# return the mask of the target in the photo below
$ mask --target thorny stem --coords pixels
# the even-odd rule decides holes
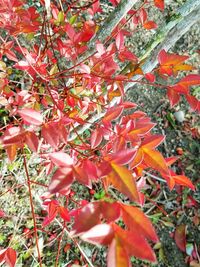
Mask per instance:
[[[23,152],[24,167],[27,179],[27,182],[29,194],[30,203],[32,216],[34,227],[35,239],[37,251],[38,254],[39,266],[42,267],[42,262],[40,252],[38,240],[37,229],[36,218],[34,208],[33,202],[33,198],[31,188],[31,183],[28,171],[28,165],[27,167],[26,157],[24,153]]]

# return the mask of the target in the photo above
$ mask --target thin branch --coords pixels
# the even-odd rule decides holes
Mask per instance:
[[[36,217],[35,214],[33,202],[33,198],[31,189],[31,185],[28,169],[26,160],[26,156],[24,155],[23,154],[24,166],[27,179],[27,183],[28,187],[29,195],[31,210],[33,220],[34,228],[35,238],[37,251],[39,263],[39,266],[42,267],[42,262],[40,252],[38,236],[37,231]]]

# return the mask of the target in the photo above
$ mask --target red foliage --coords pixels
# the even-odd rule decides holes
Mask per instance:
[[[29,178],[26,162],[26,153],[35,153],[46,171],[48,192],[44,205],[47,211],[42,226],[46,227],[57,218],[63,220],[63,229],[74,220],[71,238],[78,236],[89,243],[108,246],[107,266],[130,266],[130,257],[134,256],[155,262],[157,258],[147,240],[157,242],[158,238],[151,222],[139,207],[145,203],[146,197],[142,191],[147,184],[143,176],[143,171],[150,168],[160,173],[172,191],[176,184],[195,190],[194,184],[184,175],[177,175],[168,167],[177,159],[171,158],[165,159],[156,148],[166,137],[150,133],[155,125],[145,113],[135,109],[138,105],[124,100],[124,84],[129,82],[132,74],[141,74],[151,86],[157,80],[154,72],[143,74],[138,62],[138,58],[125,46],[125,37],[131,34],[122,27],[128,21],[123,19],[104,43],[95,39],[99,30],[94,14],[101,11],[99,0],[80,8],[71,3],[64,12],[51,1],[51,19],[47,20],[45,7],[41,7],[45,12],[41,12],[34,7],[27,7],[21,0],[1,1],[0,14],[0,28],[5,30],[8,36],[5,40],[1,37],[0,52],[0,59],[4,56],[15,63],[11,70],[22,75],[26,88],[14,86],[9,73],[9,65],[0,60],[0,74],[3,80],[0,84],[1,104],[9,113],[10,121],[3,130],[1,138],[1,145],[6,152],[10,161],[14,161],[20,152],[24,158],[24,165],[29,187],[31,182]],[[180,95],[184,95],[193,110],[200,110],[199,101],[190,94],[190,86],[200,85],[200,76],[196,74],[189,74],[174,84],[166,86],[170,104],[175,106],[180,100]],[[186,71],[194,68],[185,62],[189,57],[168,53],[162,49],[158,57],[159,65],[155,71],[163,79],[177,75],[179,71]],[[143,6],[136,11],[131,9],[128,14],[135,26],[140,24],[147,30],[155,29],[158,25],[149,19],[147,10]],[[77,193],[70,189],[75,182],[90,189],[90,201],[85,199],[73,200]],[[15,266],[16,253],[11,247],[0,251],[0,263],[5,262],[10,266]],[[127,61],[137,67],[128,73],[119,76],[119,61]],[[94,37],[96,51],[88,57],[83,58]],[[105,197],[97,201],[92,200],[98,191],[97,185],[104,189]],[[183,250],[182,229],[176,229],[176,241]],[[31,44],[21,45],[20,34],[32,40]],[[164,1],[153,1],[157,8],[164,10]],[[116,189],[120,193],[117,201],[109,192]],[[100,113],[105,114],[94,122],[91,118]],[[112,5],[117,6],[120,1],[111,0]],[[57,198],[66,198],[66,206]],[[125,197],[132,202],[131,206],[126,204]],[[90,19],[86,19],[84,12],[90,13]],[[37,230],[34,226],[35,237],[37,242]],[[112,99],[117,99],[117,104],[113,105]],[[124,227],[120,226],[119,220],[123,221]],[[70,209],[69,202],[76,207]],[[0,216],[4,217],[4,212],[0,210]],[[33,220],[36,216],[32,209]],[[126,113],[127,108],[133,112]]]

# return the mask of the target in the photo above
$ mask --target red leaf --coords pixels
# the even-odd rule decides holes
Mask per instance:
[[[119,106],[117,107],[113,107],[109,108],[104,117],[102,121],[104,122],[102,123],[107,123],[112,121],[113,120],[118,118],[122,113],[124,108],[122,107],[124,106]]]
[[[103,137],[101,130],[102,129],[96,129],[92,132],[90,141],[91,143],[91,148],[93,149],[100,145],[101,141],[102,141]]]
[[[100,223],[100,206],[98,202],[90,203],[86,205],[81,209],[79,213],[75,218],[75,220],[72,234],[79,234],[87,231],[96,225]]]
[[[158,8],[162,10],[164,10],[164,0],[154,0],[154,5]]]
[[[147,13],[145,9],[143,8],[142,8],[139,14],[139,17],[142,24],[146,22],[145,21],[147,20]]]
[[[68,192],[71,185],[73,181],[72,169],[70,168],[59,168],[61,169],[57,169],[52,178],[49,186],[49,190],[52,194],[57,193],[64,194],[64,195]]]
[[[58,147],[59,140],[59,136],[57,132],[57,128],[55,123],[47,123],[49,124],[44,124],[42,127],[41,133],[46,142],[52,146],[53,148],[57,149]]]
[[[12,127],[8,129],[7,129],[2,139],[4,147],[15,145],[19,145],[24,142],[25,138],[25,133],[26,135],[25,131],[24,131],[19,127]]]
[[[23,120],[29,124],[34,124],[32,125],[40,126],[43,122],[43,118],[41,114],[33,109],[29,108],[23,108],[25,109],[18,110],[19,115],[23,118]]]
[[[62,219],[66,221],[70,221],[70,218],[68,210],[64,207],[62,206],[61,205],[58,209],[58,211]]]
[[[118,238],[123,247],[126,251],[129,256],[133,256],[137,257],[141,259],[145,259],[154,262],[156,261],[156,259],[155,255],[150,246],[147,242],[144,237],[140,235],[141,234],[137,232],[137,229],[134,229],[134,231],[127,231],[122,229],[118,226],[115,224],[113,224],[113,228],[115,232],[115,237],[117,241]]]
[[[115,203],[111,203],[103,201],[101,201],[100,204],[100,209],[103,216],[106,220],[109,223],[117,220],[120,216],[120,206],[117,202]]]
[[[76,166],[73,168],[73,172],[76,180],[82,184],[85,185],[91,189],[92,188],[91,181],[89,179],[87,172],[88,171],[82,168],[84,167]]]
[[[128,102],[126,101],[121,104],[124,108],[125,109],[129,109],[130,108],[131,109],[137,107],[137,104],[136,104],[132,102]]]
[[[48,204],[48,210],[47,208],[48,215],[44,220],[42,224],[43,226],[44,227],[50,224],[54,219],[57,215],[58,211],[58,207],[59,205],[58,201],[54,200],[51,200]]]
[[[87,170],[87,173],[89,180],[96,180],[100,177],[97,174],[97,168],[96,166],[91,160],[87,159],[83,161],[82,164],[83,169]]]
[[[146,73],[145,76],[146,79],[152,83],[155,82],[155,78],[156,79],[154,74],[150,73]]]
[[[165,138],[165,136],[161,135],[154,135],[146,137],[142,143],[142,148],[152,149],[155,148],[161,144]]]
[[[186,226],[184,225],[180,225],[176,227],[174,238],[175,238],[175,241],[177,245],[181,251],[186,252]]]
[[[195,111],[200,112],[200,101],[195,97],[191,95],[187,94],[186,97],[187,100],[190,105],[191,109]]]
[[[89,242],[93,244],[99,245],[109,245],[113,239],[114,237],[114,232],[112,228],[109,224],[100,224],[96,225],[86,232],[81,235],[81,239],[82,239],[85,241]]]
[[[134,149],[125,149],[120,151],[119,151],[110,155],[105,156],[104,159],[104,160],[109,161],[113,163],[121,165],[125,165],[129,163],[133,160],[135,156],[137,151]]]
[[[199,85],[200,83],[200,75],[196,74],[191,74],[189,75],[188,75],[180,80],[178,83],[179,84],[183,86],[187,86],[188,88],[188,86]]]
[[[67,154],[63,152],[56,152],[52,153],[48,154],[48,155],[51,160],[56,166],[63,167],[67,167],[72,166],[74,162],[72,158]]]
[[[16,251],[15,250],[11,248],[7,248],[5,255],[5,260],[7,264],[11,267],[14,267],[16,263],[17,257]]]
[[[3,210],[0,210],[0,218],[5,217],[5,214]]]
[[[178,160],[178,157],[172,156],[173,157],[165,158],[165,159],[167,166],[170,166]]]
[[[155,29],[159,26],[153,21],[148,21],[144,23],[143,26],[144,28],[148,30]]]
[[[132,230],[137,229],[138,234],[140,234],[146,238],[148,238],[155,242],[159,241],[158,240],[158,238],[150,220],[149,220],[141,210],[133,206],[121,205],[122,209],[122,216],[125,224],[128,226],[129,230]]]
[[[26,133],[25,138],[25,142],[33,152],[37,152],[39,143],[37,135],[33,132],[29,132],[31,131],[27,132]]]
[[[177,104],[179,103],[180,99],[180,94],[176,92],[177,91],[172,88],[168,88],[167,91],[167,95],[169,99],[170,103],[171,108],[172,107]]]

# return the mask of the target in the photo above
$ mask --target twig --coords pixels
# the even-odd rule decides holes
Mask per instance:
[[[27,182],[29,194],[30,203],[32,216],[33,219],[34,229],[36,244],[37,251],[39,263],[39,266],[42,267],[42,263],[41,258],[39,245],[38,241],[40,240],[38,240],[37,229],[36,219],[33,203],[33,198],[31,188],[31,184],[29,175],[28,170],[26,159],[26,157],[27,156],[23,155],[24,162],[24,166],[27,179]]]

